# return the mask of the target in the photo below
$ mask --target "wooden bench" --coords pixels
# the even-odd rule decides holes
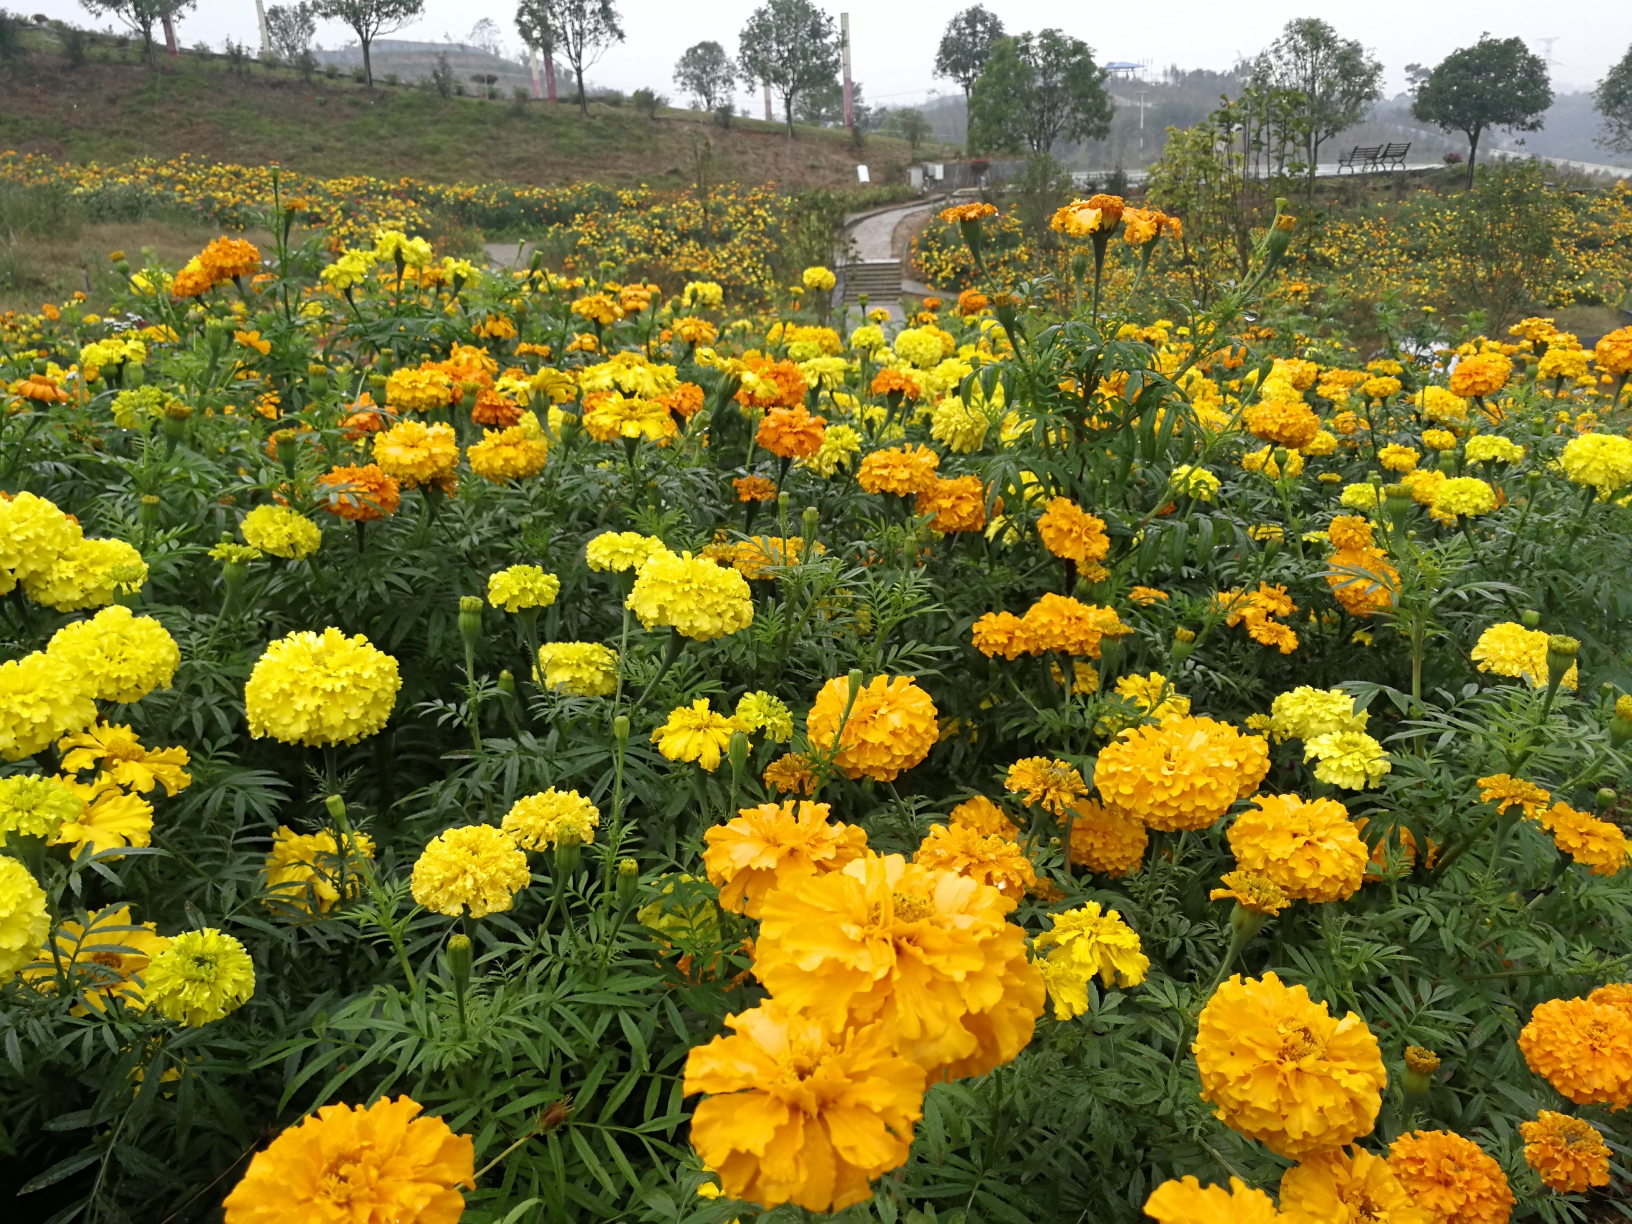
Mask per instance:
[[[1373,158],[1369,169],[1380,171],[1392,169],[1404,169],[1406,157],[1411,147],[1410,141],[1401,143],[1389,143]]]
[[[1370,169],[1374,160],[1383,153],[1383,146],[1355,146],[1350,153],[1338,155],[1338,173],[1341,174],[1345,169],[1355,173]]]

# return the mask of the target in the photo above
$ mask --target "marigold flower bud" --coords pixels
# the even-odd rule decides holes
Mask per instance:
[[[734,730],[728,742],[727,755],[732,767],[734,779],[739,779],[745,766],[749,746],[747,736],[740,730]]]
[[[1548,638],[1546,656],[1549,684],[1554,686],[1558,685],[1575,664],[1579,648],[1579,640],[1562,635],[1553,635]]]
[[[124,364],[124,379],[126,387],[139,388],[145,384],[145,366],[142,362],[127,360]]]
[[[332,819],[342,823],[346,817],[346,806],[342,795],[332,794],[325,798],[325,806]]]
[[[462,596],[459,602],[458,629],[467,647],[473,648],[481,636],[481,612],[483,601],[479,596]]]
[[[468,936],[461,933],[450,937],[446,946],[445,953],[450,976],[457,990],[462,994],[471,976],[473,961],[473,953],[471,941]]]
[[[581,862],[582,846],[577,830],[573,828],[563,828],[559,834],[555,850],[555,867],[557,880],[570,876],[577,871]]]
[[[1413,1045],[1408,1047],[1403,1054],[1407,1072],[1404,1079],[1404,1089],[1408,1096],[1420,1096],[1426,1093],[1431,1086],[1433,1075],[1440,1065],[1441,1060],[1437,1054],[1425,1048]]]
[[[630,719],[624,715],[619,715],[614,718],[612,726],[614,737],[620,748],[626,745],[630,731]]]
[[[1602,787],[1596,793],[1596,797],[1600,806],[1606,808],[1611,806],[1617,801],[1618,795],[1615,789],[1608,787]]]
[[[501,670],[498,681],[498,687],[501,693],[508,698],[514,698],[516,694],[516,685],[513,673],[508,670]]]
[[[1538,627],[1541,619],[1541,613],[1534,609],[1524,609],[1520,615],[1520,623],[1527,629],[1533,630]]]
[[[639,880],[639,864],[634,858],[624,858],[619,860],[616,871],[616,896],[620,908],[626,910],[633,904],[638,892]]]

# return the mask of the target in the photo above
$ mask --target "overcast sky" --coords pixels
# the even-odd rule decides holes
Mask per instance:
[[[1221,69],[1269,44],[1288,19],[1315,14],[1370,48],[1386,66],[1389,92],[1403,88],[1405,63],[1433,63],[1487,31],[1497,37],[1521,36],[1543,54],[1550,38],[1555,89],[1591,88],[1632,43],[1632,4],[1625,0],[1577,0],[1554,7],[1529,0],[1247,0],[1157,0],[1143,4],[1060,5],[1056,0],[985,0],[1013,32],[1056,26],[1090,44],[1100,61],[1121,60]],[[855,72],[870,102],[904,105],[957,87],[932,75],[935,49],[945,23],[968,0],[923,0],[889,4],[821,3],[831,13],[851,11]],[[672,63],[684,47],[707,38],[719,41],[734,55],[738,31],[759,0],[708,0],[682,4],[670,0],[618,0],[627,38],[587,74],[592,82],[626,90],[647,86],[673,94]],[[425,0],[424,15],[396,37],[464,40],[475,22],[486,16],[498,23],[507,46],[520,47],[513,23],[516,0]],[[178,31],[186,46],[203,40],[218,47],[227,37],[258,44],[255,0],[200,0]],[[76,0],[17,0],[21,10],[96,25]],[[318,42],[332,48],[355,40],[344,27],[331,23],[319,29]]]

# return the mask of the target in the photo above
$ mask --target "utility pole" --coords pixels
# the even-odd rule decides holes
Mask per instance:
[[[840,21],[843,73],[843,93],[844,125],[846,130],[854,131],[854,118],[852,72],[851,40],[849,14],[845,12],[840,14]]]
[[[768,80],[764,82],[764,110],[766,122],[774,122],[771,85]]]
[[[531,89],[533,100],[539,100],[543,96],[541,76],[540,56],[537,46],[529,47],[531,75]]]
[[[1139,99],[1140,115],[1139,129],[1140,133],[1139,140],[1140,152],[1142,156],[1145,148],[1145,140],[1144,133],[1145,125],[1146,91],[1139,91],[1138,95]]]
[[[271,52],[271,39],[264,6],[263,0],[256,0],[256,5],[260,38],[261,42],[260,53],[264,56]],[[170,24],[167,17],[166,26]]]

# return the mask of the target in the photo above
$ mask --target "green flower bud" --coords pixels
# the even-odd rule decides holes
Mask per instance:
[[[123,373],[125,385],[131,388],[141,388],[145,382],[145,365],[140,362],[126,360],[123,364]]]
[[[616,897],[620,909],[627,911],[633,904],[638,894],[639,882],[639,865],[634,858],[623,858],[617,863],[616,876]]]
[[[462,995],[471,977],[473,963],[473,950],[471,941],[467,935],[461,933],[450,936],[445,949],[445,955],[450,977],[457,991]]]
[[[612,727],[615,740],[621,750],[627,743],[630,732],[630,721],[628,717],[620,714],[614,718]]]
[[[141,496],[138,511],[138,520],[143,526],[151,528],[159,524],[161,516],[161,501],[159,496],[149,494]]]
[[[582,848],[576,830],[566,830],[560,835],[555,848],[555,871],[558,879],[565,879],[577,871],[581,862]]]
[[[1541,613],[1534,609],[1526,609],[1520,612],[1520,623],[1527,629],[1534,630],[1539,626],[1541,619]]]
[[[748,756],[749,744],[747,736],[740,730],[734,730],[728,742],[727,755],[732,767],[734,779],[740,780]]]
[[[1608,787],[1602,787],[1595,793],[1599,807],[1608,808],[1614,805],[1618,799],[1618,795],[1615,789]]]
[[[498,681],[498,688],[505,697],[513,699],[516,695],[516,684],[514,674],[508,670],[501,670]]]
[[[478,596],[463,596],[459,601],[458,628],[462,638],[468,648],[474,648],[481,636],[483,600]]]
[[[343,797],[337,794],[331,794],[325,798],[325,806],[331,818],[339,822],[344,822],[346,818],[346,807]]]
[[[1576,662],[1579,646],[1579,640],[1561,635],[1551,635],[1548,640],[1546,656],[1550,685],[1557,685]]]

